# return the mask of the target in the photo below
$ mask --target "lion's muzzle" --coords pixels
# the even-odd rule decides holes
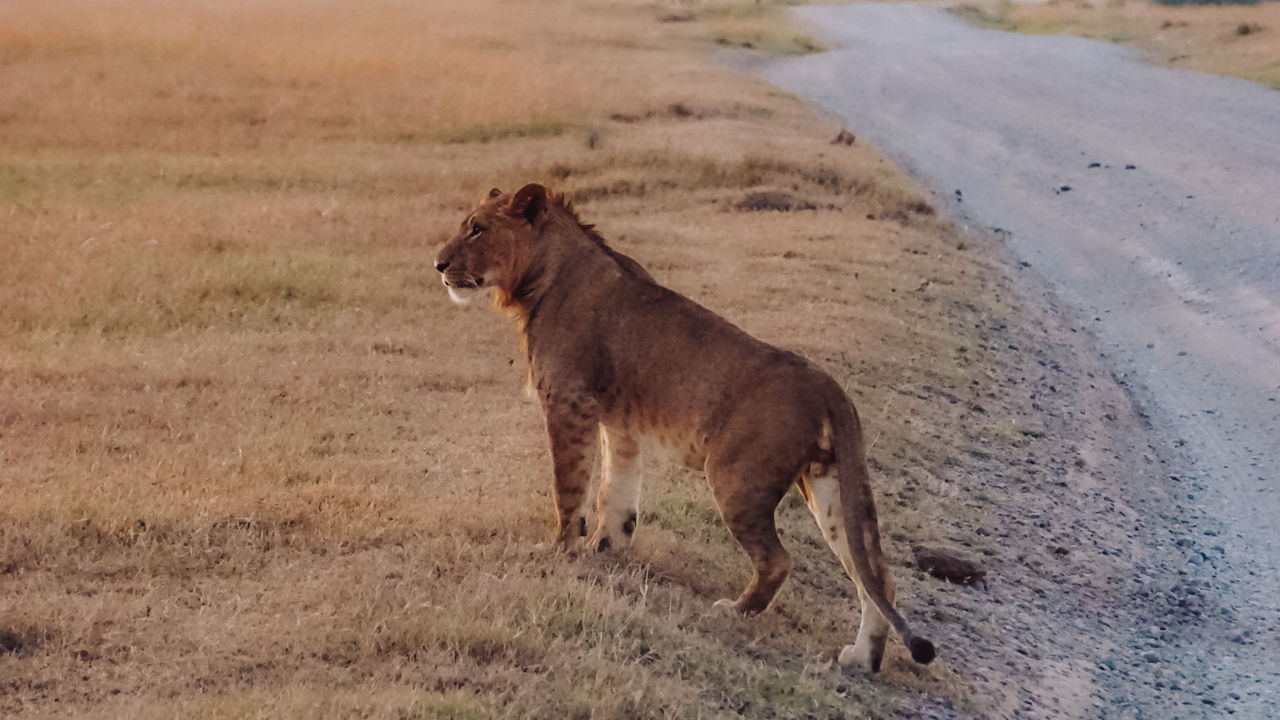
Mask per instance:
[[[456,266],[451,256],[454,243],[449,243],[437,257],[434,264],[435,269],[441,273],[442,282],[448,291],[450,298],[458,304],[466,304],[470,300],[472,295],[483,287],[484,283],[483,277],[473,277],[463,269]]]
[[[473,277],[463,271],[450,270],[447,263],[437,263],[436,268],[441,272],[442,282],[448,291],[450,298],[456,303],[464,305],[470,301],[474,295],[482,291],[487,283],[483,276]]]

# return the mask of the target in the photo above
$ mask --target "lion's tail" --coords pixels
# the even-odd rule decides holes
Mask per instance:
[[[838,473],[840,503],[843,510],[846,536],[853,565],[867,594],[876,607],[897,631],[916,662],[924,664],[933,660],[937,653],[931,641],[912,633],[906,621],[896,610],[886,596],[882,562],[871,563],[871,553],[881,559],[877,517],[866,460],[864,442],[857,414],[852,402],[842,393],[829,409]]]

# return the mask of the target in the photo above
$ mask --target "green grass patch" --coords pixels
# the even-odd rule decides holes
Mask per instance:
[[[66,152],[34,152],[14,155],[0,161],[0,209],[8,212],[10,207],[21,213],[64,212],[70,204],[106,212],[148,204],[162,205],[176,198],[231,196],[235,198],[343,194],[349,197],[381,197],[416,194],[412,185],[417,176],[407,177],[402,169],[374,172],[361,165],[341,162],[332,155],[314,155],[269,162],[252,153],[212,156],[171,154],[140,151],[87,156]]]
[[[488,143],[509,140],[555,138],[567,133],[575,126],[565,121],[549,119],[538,119],[525,122],[481,124],[447,128],[428,128],[413,130],[404,130],[378,136],[379,141],[395,144],[459,144]]]
[[[315,313],[352,299],[351,273],[343,259],[321,252],[271,251],[243,248],[206,253],[191,259],[177,252],[154,246],[111,247],[76,259],[69,271],[79,277],[73,299],[52,310],[37,297],[18,297],[0,312],[0,335],[49,330],[114,337],[161,334],[181,329],[200,329],[221,326],[267,329],[295,327],[313,321]]]
[[[12,165],[0,165],[0,203],[11,204],[17,204],[28,195],[30,188],[30,180],[27,174],[17,167]]]

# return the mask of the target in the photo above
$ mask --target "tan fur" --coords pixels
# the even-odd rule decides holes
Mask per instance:
[[[598,525],[590,543],[598,549],[628,545],[635,524],[639,487],[636,460],[640,438],[653,438],[686,464],[705,469],[723,520],[754,563],[755,576],[737,600],[716,603],[749,615],[765,610],[790,570],[790,557],[779,541],[774,523],[774,508],[792,485],[798,484],[828,540],[858,587],[865,617],[856,643],[841,654],[842,661],[872,673],[879,668],[888,627],[897,628],[922,663],[934,656],[931,644],[913,636],[893,605],[893,584],[880,545],[860,426],[852,403],[830,376],[802,358],[759,341],[693,301],[659,285],[635,261],[611,249],[591,227],[582,224],[562,196],[549,196],[541,185],[528,185],[513,196],[494,190],[441,251],[435,263],[452,295],[467,289],[493,287],[496,305],[514,314],[528,353],[531,383],[545,411],[552,456],[559,542],[570,543],[586,533],[585,508],[592,457],[603,432],[603,486],[597,502]]]

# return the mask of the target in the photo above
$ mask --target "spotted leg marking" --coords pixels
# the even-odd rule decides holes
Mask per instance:
[[[576,402],[559,403],[546,401],[547,425],[554,470],[554,497],[557,514],[557,540],[562,546],[571,547],[577,545],[586,534],[585,502],[589,484],[593,455],[597,439],[598,425],[592,413]]]

